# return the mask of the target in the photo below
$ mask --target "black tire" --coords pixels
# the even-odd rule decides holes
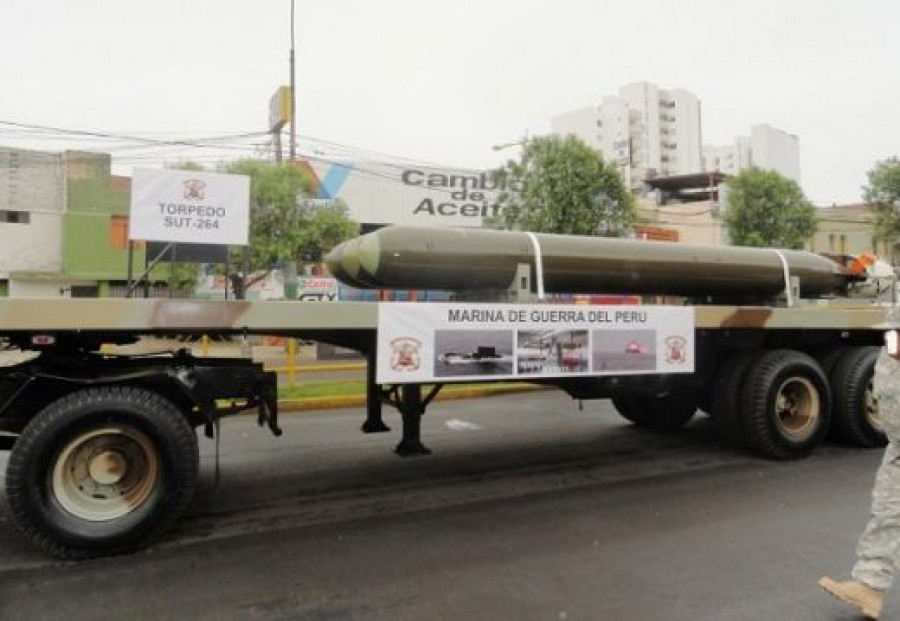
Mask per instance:
[[[828,383],[818,363],[811,356],[792,350],[771,350],[759,356],[744,378],[742,392],[742,428],[749,448],[767,457],[782,460],[798,459],[808,456],[827,433],[830,421],[831,399]]]
[[[746,442],[742,426],[741,399],[741,389],[748,369],[752,366],[755,359],[759,357],[760,352],[756,350],[741,350],[733,353],[725,359],[714,378],[714,384],[711,391],[711,410],[718,434],[723,443],[736,448],[745,448]]]
[[[169,528],[192,499],[198,475],[199,461],[196,433],[176,406],[153,391],[131,387],[96,387],[72,393],[50,404],[32,419],[19,437],[9,458],[6,476],[6,491],[14,521],[25,537],[41,549],[60,558],[75,559],[123,553],[142,548]]]
[[[874,395],[872,383],[875,365],[880,349],[879,347],[856,347],[845,350],[835,365],[830,375],[834,407],[832,419],[832,437],[837,440],[855,446],[869,448],[884,447],[888,440],[879,422],[878,405]]]
[[[617,411],[626,419],[638,426],[660,431],[673,431],[681,428],[690,421],[697,409],[697,400],[695,396],[672,391],[663,393],[650,395],[631,393],[618,395],[612,398],[612,402]]]
[[[819,350],[814,353],[814,357],[818,362],[826,377],[831,378],[833,370],[838,362],[851,348],[845,345],[839,345],[832,347]]]

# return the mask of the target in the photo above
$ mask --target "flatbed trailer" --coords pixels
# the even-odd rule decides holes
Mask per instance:
[[[384,382],[375,371],[386,359],[380,332],[384,318],[401,305],[409,312],[431,309],[429,304],[90,299],[0,299],[0,339],[11,348],[36,354],[30,359],[0,369],[0,449],[10,451],[5,490],[15,524],[30,542],[61,558],[79,558],[128,552],[145,546],[167,530],[191,501],[198,475],[197,428],[213,437],[223,416],[255,408],[260,424],[279,436],[275,374],[246,358],[199,358],[185,350],[146,355],[110,355],[104,344],[129,344],[145,336],[189,335],[226,336],[278,335],[333,344],[360,351],[368,362],[368,401],[361,430],[368,433],[390,431],[382,419],[382,404],[397,408],[402,418],[402,434],[395,450],[401,456],[428,454],[420,433],[420,418],[441,387],[462,377]],[[578,399],[609,398],[625,418],[640,426],[661,430],[677,430],[700,409],[712,415],[725,443],[771,458],[786,460],[806,457],[828,434],[862,448],[885,444],[872,391],[873,370],[885,330],[891,327],[884,306],[810,303],[790,307],[710,304],[676,308],[689,315],[693,364],[688,373],[614,371],[522,376],[511,379],[556,386]],[[549,305],[494,304],[497,312],[555,308]],[[463,303],[447,306],[459,317],[487,307]],[[495,376],[485,375],[464,381],[493,381]],[[631,313],[659,307],[634,306]]]

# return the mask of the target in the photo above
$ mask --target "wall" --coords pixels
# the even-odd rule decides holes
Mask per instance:
[[[676,206],[658,206],[651,201],[643,199],[638,201],[638,216],[653,226],[672,230],[678,233],[678,241],[684,243],[707,245],[724,245],[727,238],[724,227],[719,219],[715,216],[714,205],[711,201],[698,201]]]
[[[768,125],[764,124],[751,127],[751,139],[752,165],[765,170],[772,170],[800,184],[799,142],[797,137]]]
[[[668,93],[674,105],[675,118],[674,125],[677,148],[674,149],[677,159],[674,165],[670,165],[670,175],[690,174],[701,171],[701,128],[700,105],[699,100],[692,94],[682,89],[676,89]]]
[[[606,128],[605,119],[602,115],[602,111],[595,106],[590,106],[551,117],[551,132],[562,137],[569,135],[574,135],[595,149],[603,149],[603,143],[599,136],[604,135]],[[602,119],[603,127],[597,124]]]
[[[9,278],[11,273],[22,271],[52,273],[60,272],[62,261],[60,249],[61,219],[65,199],[62,157],[58,154],[0,147],[0,212],[26,212],[26,222],[15,223],[0,221],[0,277]]]
[[[635,132],[640,132],[640,115],[636,112],[632,114],[625,100],[614,96],[606,96],[599,106],[591,106],[554,116],[551,120],[551,133],[561,136],[574,135],[593,148],[600,151],[606,161],[615,162],[627,187],[632,187],[632,160],[639,157],[646,142],[640,135],[632,136],[632,115],[636,128]],[[635,179],[635,183],[640,184],[641,179]]]
[[[633,128],[635,148],[632,155],[632,163],[635,180],[642,180],[648,176],[660,176],[662,171],[661,123],[660,116],[660,91],[656,86],[646,82],[640,82],[620,87],[619,96],[626,102],[629,109],[636,113]]]
[[[27,280],[17,279],[9,281],[9,297],[29,298],[66,297],[70,297],[69,283],[61,279],[35,280]]]
[[[854,204],[816,209],[818,228],[808,248],[817,252],[831,252],[841,254],[857,254],[863,252],[873,252],[890,263],[896,263],[889,245],[882,241],[875,240],[874,229],[875,215],[871,207],[865,204]]]
[[[0,223],[0,274],[7,278],[19,272],[60,273],[62,266],[62,260],[60,248],[62,231],[60,214],[31,213],[29,224]]]
[[[66,152],[67,191],[67,211],[63,218],[62,229],[62,255],[63,271],[68,278],[87,280],[123,280],[127,278],[128,255],[127,244],[124,239],[115,239],[114,230],[123,230],[113,225],[113,216],[127,216],[130,208],[130,186],[128,180],[110,175],[111,159],[109,155],[83,152]],[[143,269],[145,257],[143,249],[137,249],[134,254],[135,275]]]

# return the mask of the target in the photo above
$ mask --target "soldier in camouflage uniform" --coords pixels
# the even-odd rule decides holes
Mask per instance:
[[[874,375],[874,390],[878,403],[882,425],[889,441],[875,481],[870,520],[859,540],[857,548],[857,561],[852,572],[853,581],[837,582],[826,577],[822,578],[819,583],[825,590],[842,601],[856,607],[869,619],[879,619],[885,592],[892,586],[895,573],[900,565],[900,354],[888,355],[887,348],[883,348],[877,360]],[[889,314],[889,320],[894,322],[900,319],[900,312],[893,308]]]

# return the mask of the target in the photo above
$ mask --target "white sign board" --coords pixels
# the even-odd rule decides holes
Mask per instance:
[[[694,371],[694,317],[692,308],[661,306],[530,305],[434,303],[381,303],[379,307],[376,382],[389,384],[583,376],[677,373]]]
[[[502,191],[519,191],[519,183],[513,182],[510,188],[493,180],[489,171],[428,167],[412,164],[369,161],[337,162],[308,157],[308,162],[319,181],[319,199],[341,200],[348,207],[348,216],[355,221],[366,224],[394,224],[461,227],[481,227],[485,219],[496,218],[502,212],[497,198]]]
[[[133,173],[129,238],[135,240],[233,245],[247,245],[249,233],[249,193],[250,181],[248,176],[161,169],[135,169]]]

